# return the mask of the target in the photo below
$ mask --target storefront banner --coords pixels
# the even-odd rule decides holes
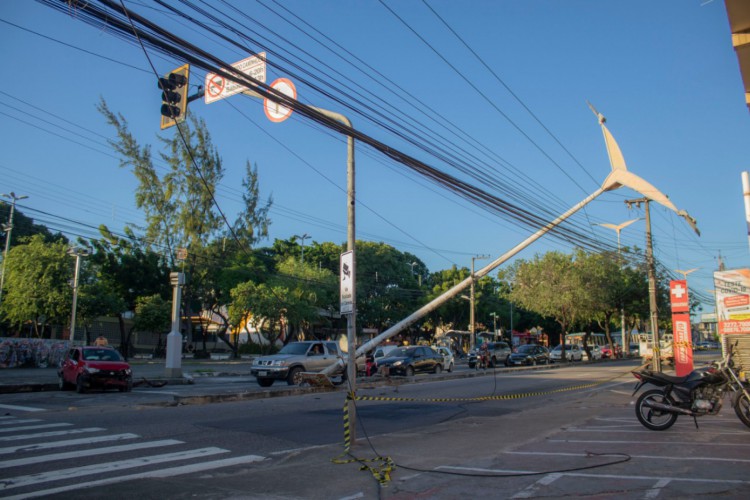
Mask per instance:
[[[750,269],[737,269],[735,270],[713,272],[716,298],[716,309],[718,317],[718,334],[750,334]]]

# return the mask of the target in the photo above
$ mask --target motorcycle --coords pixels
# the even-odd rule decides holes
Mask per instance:
[[[697,417],[708,415],[717,415],[721,409],[725,395],[732,392],[732,405],[738,417],[743,424],[750,427],[750,386],[742,380],[732,360],[733,345],[725,358],[712,363],[709,367],[696,370],[685,376],[679,377],[667,375],[643,367],[631,372],[639,381],[634,390],[633,396],[647,383],[659,388],[644,391],[636,401],[636,415],[641,424],[648,429],[657,431],[669,429],[680,415],[692,416],[698,428]]]

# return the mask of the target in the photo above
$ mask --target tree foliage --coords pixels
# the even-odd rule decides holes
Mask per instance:
[[[73,276],[73,261],[67,253],[68,247],[64,241],[47,242],[41,234],[35,234],[9,251],[5,265],[5,289],[0,306],[0,310],[7,321],[21,329],[25,323],[30,322],[34,335],[41,338],[46,324],[63,325],[71,316],[72,291],[69,283]]]

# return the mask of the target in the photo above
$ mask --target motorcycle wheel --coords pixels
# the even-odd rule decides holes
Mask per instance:
[[[739,419],[748,427],[750,427],[750,400],[743,392],[739,392],[735,398],[733,402],[733,406],[736,413]]]
[[[649,407],[644,404],[648,401],[661,404],[674,405],[674,401],[661,390],[650,390],[643,393],[638,399],[636,403],[636,415],[641,424],[648,429],[658,431],[665,430],[671,427],[677,419],[678,415]]]

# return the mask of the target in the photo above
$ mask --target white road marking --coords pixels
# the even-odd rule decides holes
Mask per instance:
[[[632,458],[646,459],[653,460],[698,461],[702,462],[713,461],[737,463],[747,462],[750,463],[750,459],[722,458],[714,458],[702,456],[668,456],[642,455],[626,454]],[[557,456],[574,457],[590,457],[591,455],[587,453],[541,452],[508,451],[510,452],[502,452],[506,454],[525,455]],[[602,454],[596,456],[605,457],[618,457],[623,455],[617,454]]]
[[[662,489],[668,485],[671,481],[668,479],[660,479],[654,486],[653,488],[649,490],[645,493],[644,498],[649,499],[658,497]]]
[[[144,457],[127,460],[96,464],[22,476],[4,478],[0,483],[0,491],[6,491],[12,489],[50,481],[65,480],[95,474],[110,474],[116,471],[173,461],[193,459],[229,452],[229,450],[213,447]]]
[[[40,419],[19,419],[15,417],[2,417],[3,420],[0,420],[0,425],[12,425],[22,423],[30,423],[43,421]]]
[[[165,440],[137,443],[84,450],[58,453],[4,461],[0,461],[0,469],[40,463],[59,460],[64,460],[82,457],[116,453],[137,450],[160,447],[164,447],[179,444],[184,444],[183,441],[169,439]]]
[[[45,449],[92,444],[101,442],[131,439],[141,437],[136,434],[128,433],[120,434],[85,438],[47,442],[38,444],[19,445],[15,446],[0,448],[0,455],[5,454],[13,454],[19,452],[35,451]]]
[[[11,427],[10,428],[6,427],[0,428],[0,433],[5,433],[31,430],[51,428],[60,427],[66,427],[71,426],[74,424],[66,423],[47,423],[49,424],[31,425],[29,426]]]
[[[514,495],[510,498],[531,498],[536,497],[539,490],[541,486],[546,486],[550,484],[561,477],[563,475],[559,473],[554,473],[545,476],[536,482],[530,485]]]
[[[170,468],[164,469],[147,471],[142,473],[116,477],[112,477],[94,481],[27,493],[15,496],[7,497],[8,499],[19,500],[44,496],[70,491],[134,480],[139,480],[153,478],[162,478],[194,473],[208,470],[261,461],[265,460],[265,457],[254,455],[243,456]]]
[[[0,408],[5,409],[21,411],[33,412],[46,411],[45,409],[32,407],[21,406],[0,404]]]
[[[750,447],[750,444],[732,443],[702,443],[698,442],[680,443],[669,441],[644,441],[622,440],[584,440],[562,439],[557,440],[549,440],[546,442],[563,443],[577,443],[600,444],[666,444],[674,446],[684,445],[687,446],[716,446],[721,447],[725,446],[732,447]]]
[[[13,436],[6,436],[0,437],[0,442],[7,441],[15,441],[27,439],[32,439],[44,437],[52,437],[73,434],[77,434],[91,432],[97,432],[107,430],[103,428],[91,427],[92,428],[73,429],[62,431],[53,431],[41,433]]]

